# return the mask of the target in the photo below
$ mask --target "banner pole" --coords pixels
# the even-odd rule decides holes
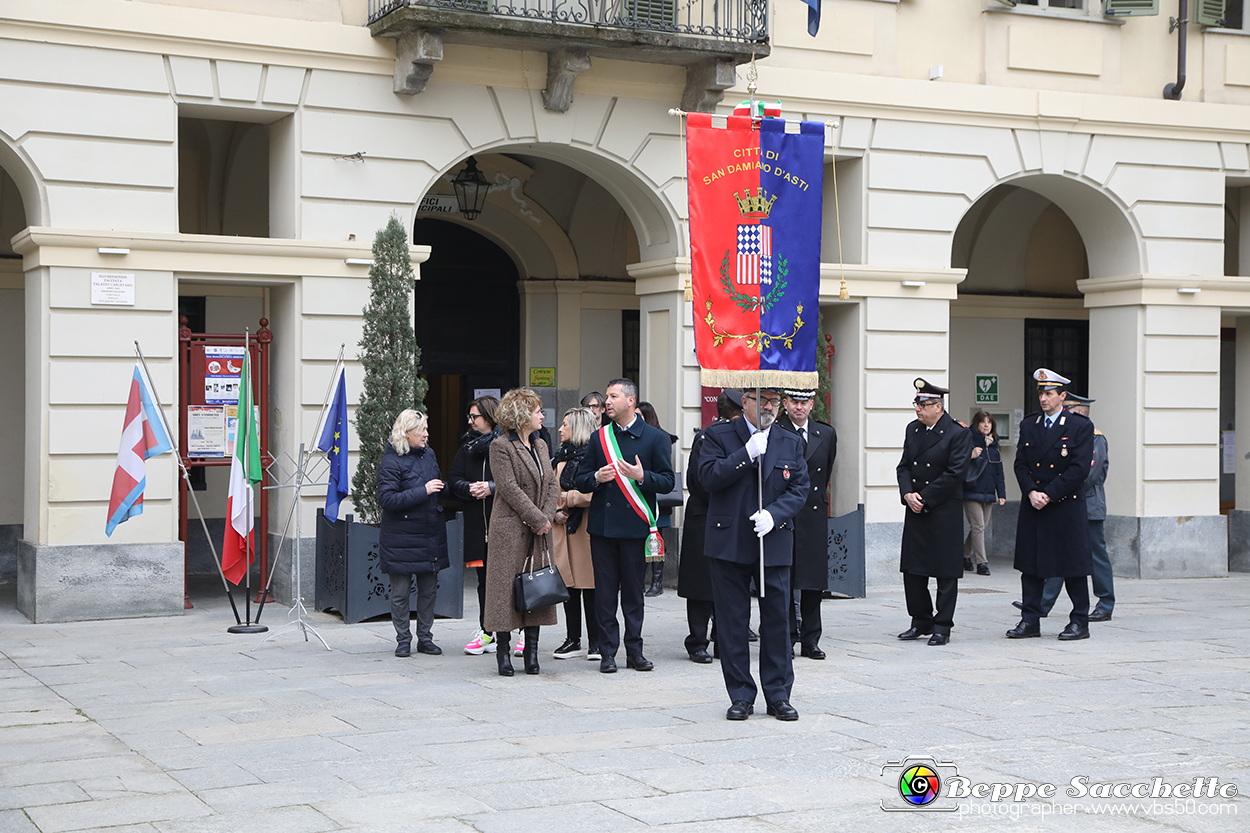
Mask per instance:
[[[761,599],[765,596],[764,569],[764,536],[757,536],[759,551],[759,580],[758,585],[759,595]],[[763,457],[762,453],[757,463],[757,494],[759,512],[763,511],[762,488],[763,484]],[[761,401],[761,388],[757,382],[756,391],[756,425],[757,431],[761,430],[762,415],[760,411]]]
[[[314,434],[307,447],[311,451],[316,449],[327,419],[330,405],[330,399],[344,363],[343,359],[345,348],[345,343],[341,343],[337,360],[324,396]]]
[[[156,400],[157,410],[166,433],[170,438],[178,465],[187,484],[188,492],[199,518],[213,557],[213,562],[221,578],[237,624],[241,622],[235,601],[223,571],[202,511],[190,482],[189,471],[184,462],[177,444],[176,435],[171,432],[163,412],[163,406],[151,378],[150,372],[138,341],[134,342],[136,353],[148,382],[153,396]]]

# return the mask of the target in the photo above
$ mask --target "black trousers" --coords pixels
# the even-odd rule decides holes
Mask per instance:
[[[714,613],[714,602],[691,599],[686,599],[686,607],[688,626],[688,635],[684,641],[687,652],[692,654],[700,650],[707,650],[709,643],[709,627]]]
[[[953,625],[953,617],[957,600],[958,578],[936,578],[937,590],[937,605],[935,611],[928,587],[929,577],[911,573],[903,573],[906,603],[913,627],[948,636]]]
[[[592,650],[599,644],[600,632],[595,604],[596,593],[594,589],[567,588],[571,597],[564,604],[567,638],[571,640],[580,640],[582,633],[582,611],[584,607],[586,617],[587,647]]]
[[[817,647],[823,633],[820,609],[822,600],[822,591],[804,589],[794,592],[797,597],[796,603],[791,605],[790,630],[792,643],[800,643],[804,646]]]
[[[1044,588],[1047,580],[1031,574],[1022,573],[1021,578],[1023,611],[1021,619],[1032,624],[1039,624],[1042,612]],[[1073,605],[1073,609],[1069,616],[1070,622],[1083,626],[1088,626],[1089,600],[1089,588],[1086,576],[1066,577],[1062,580]]]
[[[644,539],[610,538],[592,534],[590,538],[593,569],[595,578],[595,606],[600,632],[598,647],[603,658],[614,657],[621,645],[621,627],[617,617],[618,602],[624,621],[624,646],[627,657],[643,655],[644,575],[645,566]]]
[[[759,571],[758,562],[745,564],[710,558],[709,562],[715,603],[716,636],[722,671],[730,701],[754,702],[758,689],[751,674],[748,635],[751,605],[750,592],[751,577]],[[767,703],[789,700],[794,678],[789,633],[790,567],[766,567],[764,571],[765,590],[760,598],[759,657],[760,685]]]

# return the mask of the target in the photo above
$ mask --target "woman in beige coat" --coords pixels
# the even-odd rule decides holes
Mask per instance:
[[[524,628],[524,663],[526,674],[538,674],[538,626],[557,624],[555,606],[523,614],[515,610],[513,603],[513,580],[531,554],[535,569],[550,562],[552,520],[556,512],[557,485],[546,445],[537,435],[543,421],[542,401],[531,389],[519,388],[505,394],[496,411],[497,424],[505,433],[491,444],[489,456],[496,489],[488,536],[485,629],[496,633],[498,669],[500,676],[513,676],[509,650],[511,629]]]
[[[599,426],[599,417],[590,408],[578,407],[566,412],[559,430],[561,445],[554,458],[559,486],[557,508],[553,526],[554,560],[570,593],[570,599],[564,603],[567,639],[552,655],[557,659],[575,658],[587,654],[589,659],[600,661],[598,647],[599,630],[594,605],[594,578],[585,510],[591,504],[592,495],[574,490],[572,482],[588,444]],[[581,641],[582,611],[584,606],[588,643],[584,650]]]

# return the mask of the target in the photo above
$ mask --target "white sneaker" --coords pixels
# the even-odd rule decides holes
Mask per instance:
[[[481,631],[471,642],[464,646],[464,653],[472,655],[480,655],[484,653],[492,653],[496,651],[496,647],[495,640],[492,634]]]
[[[524,641],[524,632],[522,631],[518,636],[514,650],[514,656],[519,657],[523,656],[525,644]]]
[[[589,645],[586,657],[588,661],[601,661],[602,657],[598,647],[594,645]]]

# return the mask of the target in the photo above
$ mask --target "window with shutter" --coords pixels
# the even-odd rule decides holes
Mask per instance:
[[[1126,16],[1159,15],[1159,0],[1104,0],[1104,15],[1109,17],[1116,16]]]
[[[628,23],[649,29],[664,29],[674,27],[676,23],[676,0],[624,0],[622,10],[623,15]]]
[[[1226,25],[1227,4],[1225,0],[1196,0],[1191,9],[1192,20],[1200,25],[1216,27],[1222,27]]]

